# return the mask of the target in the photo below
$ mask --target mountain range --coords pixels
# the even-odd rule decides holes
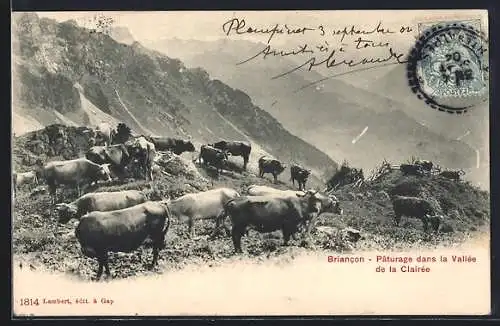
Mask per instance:
[[[182,60],[188,67],[203,67],[212,76],[247,93],[258,106],[272,114],[290,131],[316,146],[338,162],[346,159],[354,165],[370,170],[384,158],[394,162],[402,162],[413,156],[431,160],[448,168],[476,169],[479,157],[481,169],[487,169],[489,158],[488,137],[488,116],[486,104],[469,112],[467,116],[455,116],[432,109],[416,97],[407,86],[405,66],[384,67],[376,77],[371,76],[364,81],[362,72],[331,79],[325,72],[298,70],[276,79],[272,77],[291,70],[307,59],[299,56],[260,59],[255,59],[243,64],[238,64],[264,49],[265,44],[250,41],[222,39],[217,41],[183,40],[176,38],[165,38],[145,43],[148,47]],[[325,80],[312,86],[296,90],[321,79]]]
[[[104,120],[115,125],[119,122],[126,122],[136,133],[188,138],[198,147],[202,144],[222,139],[250,141],[253,147],[249,167],[255,169],[258,158],[262,155],[272,156],[286,162],[296,162],[313,170],[313,182],[323,182],[337,170],[337,162],[317,148],[288,131],[276,118],[253,103],[251,98],[242,91],[232,88],[220,80],[214,79],[202,68],[187,68],[182,61],[150,49],[135,41],[130,33],[124,28],[115,29],[110,34],[94,32],[80,26],[74,21],[59,22],[46,18],[41,18],[34,13],[14,14],[12,27],[13,51],[13,132],[18,134],[54,123],[62,123],[70,125],[95,125]]]

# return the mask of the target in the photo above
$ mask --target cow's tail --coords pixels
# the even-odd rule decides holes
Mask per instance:
[[[264,155],[260,157],[259,156],[258,163],[259,161],[259,165],[261,165],[261,160],[265,158],[266,156],[267,155]]]
[[[221,215],[220,215],[223,222],[231,213],[231,209],[230,208],[232,204],[235,200],[237,198],[232,198],[225,203],[223,207],[223,211]]]

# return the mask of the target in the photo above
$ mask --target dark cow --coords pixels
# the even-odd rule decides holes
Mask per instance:
[[[73,218],[80,219],[83,215],[93,211],[108,211],[117,210],[137,205],[147,201],[146,195],[140,191],[136,190],[124,190],[126,191],[106,192],[94,192],[85,194],[74,201],[70,203],[61,203],[56,205],[59,217],[59,222],[65,224]]]
[[[400,170],[403,174],[404,175],[409,175],[422,176],[423,174],[423,170],[421,166],[416,164],[401,164],[400,166]]]
[[[130,157],[135,159],[135,161],[143,171],[146,180],[153,180],[153,168],[154,160],[156,156],[156,150],[155,145],[147,140],[143,135],[139,137],[134,139],[135,140],[128,141],[126,145],[130,155]]]
[[[422,168],[420,169],[426,172],[424,173],[430,174],[432,171],[434,164],[433,166],[433,162],[426,160],[418,160],[417,162],[416,160],[414,164],[419,166]]]
[[[437,233],[442,217],[436,214],[435,210],[430,202],[422,198],[416,197],[403,196],[395,195],[392,199],[392,203],[395,216],[395,220],[396,226],[399,226],[400,221],[402,216],[417,218],[422,220],[424,228],[424,231],[428,232],[428,224],[430,221],[433,228]]]
[[[133,251],[140,247],[145,241],[149,237],[152,243],[153,249],[153,256],[151,267],[154,267],[157,263],[159,251],[165,247],[165,235],[169,228],[171,215],[167,203],[148,201],[141,204],[119,210],[109,211],[105,212],[95,211],[89,213],[82,216],[78,225],[75,230],[75,234],[81,246],[82,253],[88,257],[97,259],[99,266],[95,280],[99,280],[103,272],[103,267],[108,276],[110,276],[110,272],[108,264],[108,252],[123,252],[128,253]]]
[[[200,153],[198,159],[200,165],[203,159],[203,165],[209,165],[213,166],[217,169],[217,173],[220,173],[225,166],[227,162],[228,158],[227,152],[220,150],[208,145],[202,145],[200,149]]]
[[[287,190],[282,190],[274,188],[268,186],[258,185],[251,185],[247,187],[247,193],[252,196],[275,196],[294,197],[298,195],[304,195],[308,192],[301,191]],[[343,211],[340,206],[339,201],[334,195],[327,196],[316,191],[315,196],[321,201],[322,207],[321,213],[332,213],[342,215]],[[313,192],[312,190],[308,190],[309,193]]]
[[[98,164],[109,164],[113,172],[118,172],[121,178],[125,177],[126,173],[126,168],[130,161],[130,155],[125,145],[123,144],[116,144],[118,145],[102,146],[93,146],[86,152],[85,157],[91,161]]]
[[[267,157],[263,156],[258,160],[259,173],[259,177],[263,177],[265,173],[269,173],[273,175],[275,184],[278,180],[278,175],[282,173],[285,169],[286,165],[275,159],[265,158]]]
[[[50,146],[51,145],[55,143],[59,141],[57,140],[62,140],[64,141],[67,136],[66,135],[65,130],[65,126],[60,124],[54,124],[47,126],[45,129],[48,136]]]
[[[52,196],[55,203],[56,191],[58,185],[75,185],[79,196],[81,196],[81,191],[80,186],[86,183],[95,182],[101,180],[109,181],[111,180],[109,168],[109,164],[99,165],[85,158],[79,158],[71,160],[48,162],[43,168],[43,176],[49,188],[49,192]]]
[[[462,170],[458,171],[443,171],[439,173],[439,176],[456,181],[460,181],[461,176],[465,175],[465,172]]]
[[[146,138],[155,145],[156,150],[161,151],[170,151],[178,155],[179,155],[185,152],[194,152],[195,148],[192,142],[185,140],[166,137],[161,137],[151,136]]]
[[[267,196],[290,197],[295,197],[298,195],[304,195],[307,193],[303,191],[286,190],[282,190],[274,188],[268,186],[256,185],[252,185],[247,188],[247,193],[252,196]],[[333,195],[327,196],[317,191],[315,195],[321,202],[321,210],[318,214],[326,213],[330,213],[339,215],[343,215],[343,209],[341,208],[339,200]],[[306,221],[302,225],[306,227],[311,227],[315,224],[315,220],[310,221]],[[307,225],[311,222],[311,226]],[[312,190],[308,191],[312,193]]]
[[[290,167],[291,180],[293,185],[295,185],[295,180],[297,180],[298,184],[299,190],[304,190],[305,188],[306,183],[311,173],[311,169],[305,169],[295,164]]]
[[[302,196],[298,194],[294,197],[262,196],[242,196],[228,202],[225,206],[225,214],[231,217],[232,225],[232,237],[234,248],[237,253],[241,253],[241,238],[246,232],[247,226],[261,233],[267,233],[282,229],[283,235],[284,245],[287,245],[291,236],[298,231],[299,226],[305,222],[304,221],[313,219],[321,210],[321,201],[311,191]],[[310,228],[308,228],[305,235],[309,235]]]
[[[240,196],[236,190],[229,188],[217,188],[206,191],[186,194],[169,202],[169,206],[173,216],[176,216],[182,223],[187,221],[189,229],[189,235],[191,239],[195,237],[194,221],[204,219],[215,219],[216,223],[215,231],[217,232],[223,221],[224,205],[230,200]]]
[[[227,141],[223,140],[210,145],[213,147],[225,151],[234,156],[239,156],[243,157],[244,163],[244,169],[246,170],[250,155],[251,151],[251,144],[247,142],[235,141]]]

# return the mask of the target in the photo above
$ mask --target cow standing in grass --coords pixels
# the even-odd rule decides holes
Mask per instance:
[[[233,156],[239,156],[243,157],[243,167],[246,171],[251,151],[251,144],[247,142],[237,141],[227,141],[223,140],[210,145],[211,146],[226,152]]]
[[[126,146],[130,155],[134,159],[134,163],[137,163],[139,167],[142,171],[145,178],[147,180],[153,181],[153,168],[154,160],[156,156],[156,149],[154,144],[150,142],[143,136],[142,136],[126,143]]]
[[[85,194],[74,201],[70,203],[61,203],[56,205],[59,217],[59,222],[66,225],[72,218],[80,219],[83,215],[93,211],[108,211],[117,210],[137,205],[147,201],[147,197],[143,192],[136,190],[123,190],[125,191],[107,192],[94,192]]]
[[[439,173],[439,176],[452,180],[458,182],[460,181],[461,176],[465,175],[465,173],[463,170],[455,171],[451,171],[447,170],[449,171],[443,171]]]
[[[423,223],[424,231],[427,232],[428,230],[428,223],[430,222],[435,232],[437,232],[442,221],[442,216],[436,214],[435,210],[430,202],[422,198],[416,197],[394,195],[392,199],[392,203],[395,216],[395,223],[398,227],[402,216],[404,216],[421,219]]]
[[[295,185],[295,181],[299,182],[298,183],[299,190],[304,190],[305,188],[306,183],[311,173],[311,169],[305,169],[295,164],[290,167],[291,180],[294,187]]]
[[[148,237],[152,241],[153,251],[153,258],[150,267],[154,267],[157,263],[160,250],[165,247],[165,236],[169,228],[170,222],[170,212],[167,204],[159,201],[148,201],[141,204],[123,209],[104,212],[96,211],[88,213],[81,217],[80,221],[75,231],[76,237],[81,246],[82,253],[86,256],[92,258],[96,258],[99,264],[97,274],[95,279],[99,280],[102,275],[104,269],[107,275],[110,276],[110,272],[108,264],[108,252],[123,252],[128,253],[133,251],[140,247]]]
[[[267,233],[281,230],[283,234],[284,245],[288,245],[288,241],[293,234],[298,231],[299,225],[304,223],[305,220],[312,220],[318,215],[321,210],[321,201],[316,197],[314,192],[308,192],[304,195],[297,194],[293,197],[265,196],[242,196],[228,202],[225,206],[225,212],[231,218],[232,224],[232,231],[231,231],[234,248],[237,253],[242,253],[241,242],[242,236],[246,233],[246,229],[250,228],[261,233]],[[309,235],[310,229],[307,228],[305,235]]]
[[[278,179],[278,175],[282,173],[285,170],[286,166],[285,164],[275,159],[268,158],[264,156],[261,156],[258,161],[259,173],[259,177],[263,177],[265,175],[264,174],[268,173],[272,174],[274,179],[274,183],[277,183]]]
[[[252,185],[247,188],[247,193],[252,196],[266,196],[289,197],[296,197],[297,195],[302,196],[308,193],[303,191],[287,190],[282,190],[274,188],[268,186],[256,185]],[[343,210],[340,205],[340,202],[334,195],[328,196],[316,191],[315,195],[321,202],[321,209],[318,213],[318,216],[323,213],[330,213],[339,215],[343,215]],[[315,224],[315,220],[305,220],[303,224],[306,228],[310,228]],[[309,189],[309,193],[313,192]]]
[[[109,166],[109,164],[105,164],[99,165],[85,158],[77,158],[77,159],[62,161],[52,161],[47,163],[43,168],[42,174],[47,184],[54,204],[56,200],[56,192],[58,185],[71,185],[76,186],[78,195],[81,196],[81,186],[101,180],[107,181],[111,181]]]
[[[118,145],[104,146],[93,146],[86,152],[85,157],[91,161],[98,164],[110,164],[110,167],[113,172],[118,172],[120,178],[124,178],[126,175],[126,168],[130,161],[130,155],[125,145],[123,144],[116,144]]]
[[[190,238],[195,238],[195,233],[194,222],[203,219],[215,219],[216,225],[214,235],[219,229],[223,222],[224,214],[224,205],[230,200],[240,196],[236,190],[224,187],[196,193],[186,194],[169,202],[169,206],[173,216],[176,216],[179,221],[188,223]]]
[[[220,150],[208,145],[202,145],[200,149],[200,153],[198,159],[199,164],[203,163],[205,165],[209,165],[215,167],[217,170],[217,174],[219,175],[227,164],[228,156],[227,152]]]
[[[170,151],[177,155],[180,155],[185,152],[194,152],[195,150],[194,144],[188,140],[179,139],[167,137],[150,136],[146,138],[151,142],[155,145],[155,146],[158,151]]]

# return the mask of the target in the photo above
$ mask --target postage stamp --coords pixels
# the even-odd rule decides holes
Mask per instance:
[[[488,56],[488,12],[484,10],[362,11],[192,11],[12,12],[12,242],[12,313],[14,318],[46,316],[196,316],[343,315],[482,315],[490,313],[490,183]]]
[[[421,36],[412,50],[408,60],[408,75],[410,87],[414,93],[432,108],[442,111],[459,114],[464,113],[475,105],[485,102],[489,96],[488,87],[489,89],[488,43],[478,28],[480,25],[478,21],[470,22],[442,22],[431,25],[427,24],[418,25]]]

